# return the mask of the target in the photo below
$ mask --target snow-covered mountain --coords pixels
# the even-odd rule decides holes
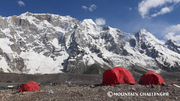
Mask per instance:
[[[143,29],[133,34],[125,33],[118,29],[107,26],[101,27],[97,26],[91,19],[86,19],[81,22],[77,21],[76,19],[69,16],[63,16],[52,14],[34,14],[27,12],[18,16],[2,17],[0,15],[0,67],[1,71],[5,72],[24,73],[32,74],[37,73],[43,73],[41,74],[50,73],[68,72],[75,73],[82,73],[87,70],[90,65],[94,64],[98,64],[102,66],[102,68],[111,68],[117,66],[121,66],[128,69],[134,66],[139,66],[148,69],[154,70],[158,72],[162,70],[173,71],[180,71],[180,44],[177,43],[171,40],[169,40],[165,43],[159,40],[149,32],[147,30]]]

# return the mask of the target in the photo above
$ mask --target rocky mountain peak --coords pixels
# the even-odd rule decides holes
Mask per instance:
[[[156,38],[153,34],[149,32],[145,29],[142,29],[140,30],[133,35],[136,37],[136,38],[138,42],[142,43],[143,42],[148,43],[153,45],[158,44],[164,45],[163,44],[165,43],[161,41]]]
[[[180,54],[180,44],[175,41],[174,41],[170,39],[166,41],[168,42],[164,43],[168,46],[169,49]]]
[[[84,19],[81,24],[88,25],[96,25],[96,23],[91,19]]]
[[[135,33],[135,37],[144,39],[151,38],[153,36],[154,37],[152,34],[145,29],[140,29],[139,31]]]
[[[168,45],[177,46],[177,47],[180,46],[180,44],[177,42],[173,40],[169,39],[170,40],[166,40],[168,41],[164,44]]]
[[[85,30],[91,33],[92,34],[95,32],[100,32],[101,28],[98,26],[96,24],[92,19],[84,19],[81,23],[82,26],[84,30]]]
[[[105,30],[110,30],[110,27],[108,26],[103,26],[102,29]]]

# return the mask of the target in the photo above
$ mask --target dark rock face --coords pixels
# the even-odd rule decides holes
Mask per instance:
[[[14,71],[14,72],[23,72],[26,67],[26,65],[24,64],[24,59],[20,57],[19,58],[10,58],[10,56],[8,54],[5,53],[2,54],[6,61],[8,66],[10,67],[9,72],[13,72]],[[10,69],[12,69],[10,70]],[[12,71],[11,70],[12,70]]]
[[[21,53],[20,45],[18,44],[15,44],[11,45],[12,52],[13,51],[19,54]]]
[[[134,47],[136,46],[136,42],[135,39],[130,39],[129,41],[131,46]]]
[[[28,20],[23,19],[19,18],[15,15],[14,15],[11,20],[12,23],[16,26],[21,26],[21,27],[29,29],[31,25]]]
[[[101,29],[105,30],[109,30],[110,29],[109,26],[105,26]]]

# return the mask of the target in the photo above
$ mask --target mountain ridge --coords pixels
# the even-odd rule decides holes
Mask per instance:
[[[96,64],[100,65],[103,68],[112,68],[116,66],[121,66],[125,68],[129,69],[133,66],[139,66],[147,69],[157,71],[155,72],[160,72],[164,70],[169,71],[180,71],[180,44],[173,42],[175,41],[168,40],[166,43],[159,40],[153,35],[145,29],[142,29],[133,34],[125,33],[118,29],[109,26],[105,26],[101,27],[96,25],[92,19],[85,19],[81,22],[69,16],[63,16],[52,14],[43,14],[31,13],[27,12],[18,16],[0,17],[0,59],[1,71],[5,72],[34,74],[39,73],[43,74],[48,73],[60,73],[64,72],[77,73],[82,73],[88,69],[91,65]]]

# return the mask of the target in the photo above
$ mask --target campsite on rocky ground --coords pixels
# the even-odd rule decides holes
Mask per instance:
[[[103,74],[72,74],[68,73],[50,74],[46,74],[42,75],[38,74],[34,75],[27,74],[23,74],[3,73],[1,71],[0,76],[0,86],[4,86],[5,88],[8,86],[14,86],[15,88],[13,90],[11,89],[0,90],[0,101],[179,101],[180,99],[180,73],[178,72],[163,72],[159,74],[163,77],[162,78],[168,83],[165,85],[141,85],[137,83],[136,85],[123,84],[111,86],[101,86],[102,81],[103,77]],[[32,80],[35,81],[40,84],[40,91],[25,92],[17,93],[18,89],[16,87],[19,84],[25,83]],[[130,70],[134,78],[135,82],[139,82],[138,81],[144,72],[141,69],[137,68],[132,69],[134,70]]]
[[[0,7],[0,101],[180,101],[180,14],[180,0],[93,0],[8,0],[1,0]]]

